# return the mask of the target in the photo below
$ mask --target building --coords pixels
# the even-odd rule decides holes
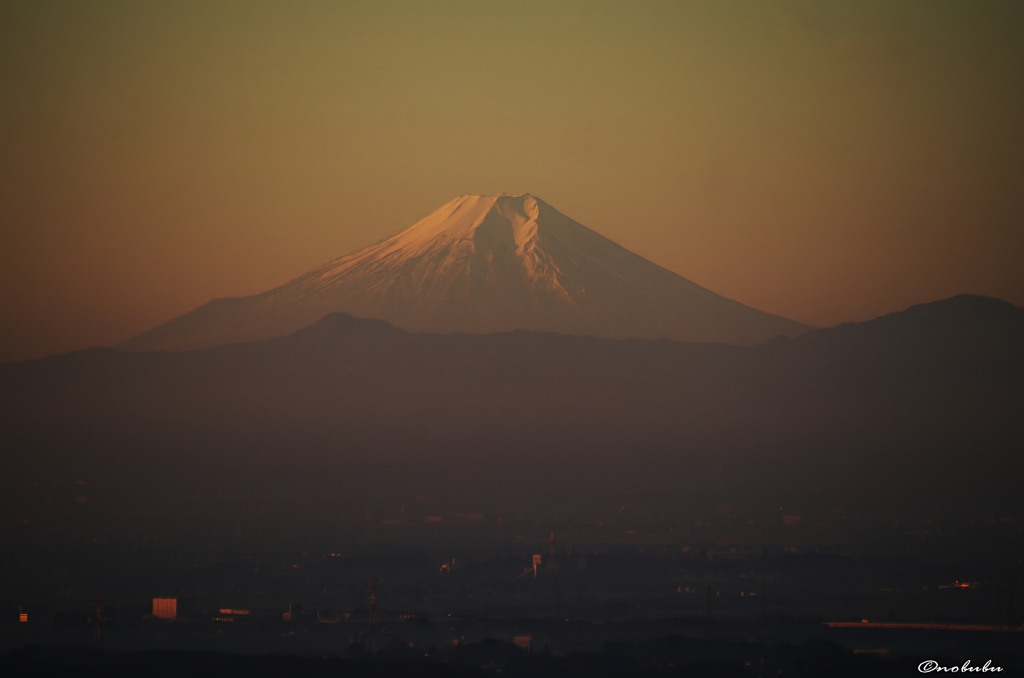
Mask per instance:
[[[159,619],[175,619],[177,615],[177,603],[178,601],[176,597],[157,597],[152,599],[152,617]]]

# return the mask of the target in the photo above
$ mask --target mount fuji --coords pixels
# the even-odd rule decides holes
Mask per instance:
[[[568,217],[531,194],[493,196],[462,196],[450,201],[404,231],[357,252],[333,260],[277,288],[256,295],[215,300],[117,346],[126,350],[178,350],[265,339],[289,334],[334,311],[384,320],[410,331],[484,333],[523,330],[617,338],[663,338],[691,342],[715,342],[744,345],[758,344],[781,335],[795,336],[812,328],[760,311],[710,291],[631,252]]]

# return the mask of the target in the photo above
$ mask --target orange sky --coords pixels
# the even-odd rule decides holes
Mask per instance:
[[[704,286],[758,308],[819,326],[857,320],[963,292],[994,295],[1024,306],[1024,124],[1024,3],[1016,2],[639,2],[249,2],[33,2],[0,4],[0,173],[0,360],[28,358],[122,340],[215,298],[260,292],[408,226],[457,194],[530,191],[583,224]]]

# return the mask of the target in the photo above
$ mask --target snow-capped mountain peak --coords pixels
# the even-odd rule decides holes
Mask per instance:
[[[762,342],[779,335],[801,333],[806,327],[726,299],[638,256],[566,216],[535,196],[527,194],[467,195],[453,199],[403,231],[355,253],[337,258],[278,288],[251,297],[216,301],[124,344],[125,349],[182,348],[271,337],[294,331],[331,312],[343,311],[358,316],[386,319],[404,330],[442,332],[490,332],[520,329],[615,337],[653,337],[746,344]]]

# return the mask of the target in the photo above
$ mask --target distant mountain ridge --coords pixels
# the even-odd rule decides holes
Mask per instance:
[[[762,312],[716,294],[625,249],[566,216],[533,195],[503,195],[463,196],[452,200],[406,230],[355,253],[337,258],[282,286],[254,296],[215,300],[118,346],[130,350],[183,349],[282,336],[308,325],[328,313],[342,311],[361,317],[384,319],[409,331],[489,333],[516,329],[615,338],[665,338],[684,341],[754,345],[782,335],[799,335],[810,327]]]
[[[34,361],[0,364],[0,428],[8,454],[0,465],[0,476],[15,480],[52,469],[113,469],[135,483],[133,474],[184,473],[219,463],[228,475],[287,469],[357,486],[371,480],[403,492],[430,487],[453,495],[492,483],[516,489],[550,481],[566,492],[604,488],[732,494],[803,491],[866,493],[879,508],[921,492],[944,492],[949,502],[969,502],[990,491],[1008,492],[1024,469],[1024,391],[1024,310],[997,300],[965,296],[910,308],[881,318],[748,347],[642,339],[623,340],[518,331],[492,334],[413,334],[385,323],[337,312],[285,337],[179,352],[124,352],[101,348]]]

